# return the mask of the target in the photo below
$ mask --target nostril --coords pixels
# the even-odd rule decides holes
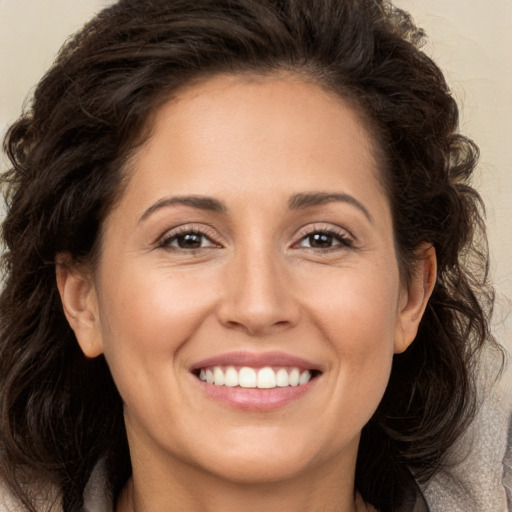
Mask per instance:
[[[235,320],[230,320],[226,322],[225,321],[225,325],[230,328],[235,329],[243,330],[243,331],[247,330],[247,329],[244,324],[245,323],[234,321]]]

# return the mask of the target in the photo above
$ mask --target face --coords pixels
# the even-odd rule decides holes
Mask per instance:
[[[377,407],[388,381],[393,352],[404,350],[413,337],[423,305],[416,292],[401,285],[394,247],[390,207],[372,150],[372,141],[357,113],[335,95],[292,77],[260,78],[218,77],[184,91],[158,111],[151,135],[130,164],[128,185],[119,203],[105,221],[100,262],[82,297],[78,313],[69,306],[66,311],[84,352],[92,357],[103,351],[124,402],[127,429],[133,460],[150,460],[149,467],[185,466],[233,481],[278,481],[333,465],[354,468],[360,431]],[[66,279],[59,280],[66,308]]]

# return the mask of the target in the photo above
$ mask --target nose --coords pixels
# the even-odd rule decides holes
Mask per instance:
[[[263,336],[290,328],[297,324],[300,316],[300,307],[294,292],[293,280],[285,263],[278,257],[260,248],[249,254],[240,254],[229,267],[223,286],[223,293],[217,312],[219,320],[226,327],[243,331],[252,336]]]

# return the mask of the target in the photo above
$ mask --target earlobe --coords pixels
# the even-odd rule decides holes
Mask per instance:
[[[437,272],[437,263],[435,249],[431,244],[422,244],[417,251],[417,258],[413,275],[411,280],[407,285],[402,295],[399,314],[396,327],[394,353],[399,353],[404,352],[412,342],[416,336],[420,322],[435,285]]]
[[[68,254],[59,254],[56,260],[56,280],[64,312],[69,324],[73,331],[82,350],[86,357],[93,358],[101,354],[103,350],[96,292],[93,281],[90,275],[82,269],[77,268]]]

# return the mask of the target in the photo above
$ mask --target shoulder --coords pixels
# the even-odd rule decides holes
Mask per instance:
[[[11,494],[6,488],[4,484],[0,480],[0,512],[15,512],[22,511],[22,508],[17,504],[15,500]]]
[[[96,466],[86,486],[84,493],[84,503],[83,512],[114,512],[113,500],[104,475],[104,470],[103,463],[100,461]],[[36,509],[46,512],[63,512],[58,495],[55,489],[46,489],[43,493],[34,488],[34,492],[37,496]],[[0,479],[0,512],[26,512],[25,508],[18,502],[4,483]]]
[[[57,488],[53,485],[49,484],[41,479],[32,475],[30,482],[23,486],[24,492],[28,495],[35,510],[43,512],[62,512],[61,497]],[[27,509],[20,502],[8,484],[0,476],[0,512],[27,512]],[[29,477],[25,474],[25,481],[28,482]]]
[[[492,354],[487,354],[479,382],[480,407],[475,420],[453,450],[453,458],[456,463],[440,471],[424,489],[425,496],[429,504],[431,512],[480,512],[484,510],[503,512],[507,510],[505,489],[503,479],[505,467],[503,463],[506,459],[507,435],[512,409],[512,367],[505,371],[498,381],[491,369],[497,366]]]
[[[10,491],[4,484],[0,482],[0,512],[26,512],[25,507],[14,497]],[[60,500],[54,497],[53,500],[50,496],[51,492],[43,496],[38,496],[35,505],[37,509],[46,512],[62,512],[60,504]]]

